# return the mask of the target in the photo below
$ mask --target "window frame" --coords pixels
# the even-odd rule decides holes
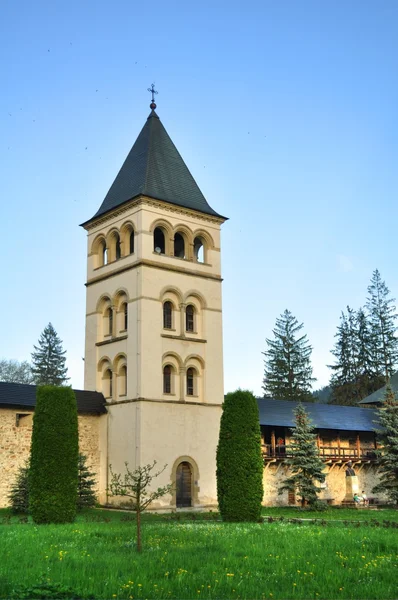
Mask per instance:
[[[163,394],[165,394],[169,395],[173,393],[172,390],[172,383],[173,367],[169,364],[168,364],[163,367]]]
[[[119,260],[121,257],[121,242],[120,237],[121,236],[117,235],[115,245],[115,260]]]
[[[127,331],[128,327],[128,304],[129,303],[125,302],[123,304],[123,320],[124,330]]]
[[[195,390],[196,384],[196,371],[193,367],[189,367],[186,372],[186,395],[189,396],[196,396],[196,388]]]
[[[174,307],[172,302],[168,300],[166,300],[163,304],[163,329],[172,330],[173,328],[173,317]],[[166,310],[168,311],[169,309],[170,313],[166,312]]]
[[[113,337],[113,311],[112,307],[108,307],[106,313],[107,311],[108,326],[108,330],[107,334],[104,335]]]
[[[195,320],[196,310],[194,305],[189,303],[186,307],[185,312],[185,331],[189,333],[195,333]],[[190,309],[189,311],[188,313],[188,309]]]
[[[107,382],[107,387],[106,394],[104,394],[105,398],[112,399],[113,397],[113,372],[110,366],[108,366],[105,371],[104,374],[104,378],[108,383]]]

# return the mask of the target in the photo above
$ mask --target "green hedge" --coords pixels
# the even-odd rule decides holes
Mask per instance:
[[[221,418],[219,444],[217,450],[217,488],[219,508],[224,521],[259,521],[261,513],[261,504],[263,497],[263,462],[261,454],[261,439],[257,401],[251,392],[242,390],[237,391],[226,395],[223,407],[223,413]]]
[[[78,477],[78,426],[76,401],[73,390],[68,387],[43,386],[37,388],[37,399],[33,422],[33,426],[31,450],[31,463],[29,487],[29,501],[30,509],[33,519],[36,523],[60,523],[73,522],[76,512]]]

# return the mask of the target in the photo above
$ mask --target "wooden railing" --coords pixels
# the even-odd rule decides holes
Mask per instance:
[[[319,456],[326,460],[331,459],[335,459],[350,460],[354,459],[369,460],[375,460],[376,456],[374,451],[370,448],[355,447],[351,448],[340,447],[320,446],[318,448]],[[262,453],[264,459],[273,459],[271,458],[282,459],[292,457],[291,446],[287,445],[277,445],[274,447],[270,444],[262,444]]]

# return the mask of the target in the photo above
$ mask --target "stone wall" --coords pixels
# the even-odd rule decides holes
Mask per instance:
[[[0,508],[8,506],[8,494],[19,469],[29,457],[32,428],[32,418],[33,414],[23,410],[7,409],[0,409]],[[99,426],[100,418],[92,415],[79,415],[78,419],[79,425],[79,444],[80,452],[88,457],[87,464],[92,471],[99,473],[100,469]]]
[[[286,466],[282,463],[278,462],[265,467],[263,478],[264,491],[263,506],[283,506],[288,504],[288,495],[286,491],[282,495],[278,495],[278,490],[283,485],[283,481],[290,475]],[[346,493],[346,485],[345,468],[340,465],[329,466],[327,464],[324,471],[326,475],[325,485],[319,495],[320,499],[333,501],[332,504],[340,504],[344,498]],[[377,468],[372,464],[362,463],[358,465],[354,465],[355,471],[358,477],[359,489],[359,494],[363,489],[369,498],[377,497],[381,502],[386,501],[386,497],[380,493],[376,495],[372,493],[372,489],[379,481],[377,473]]]

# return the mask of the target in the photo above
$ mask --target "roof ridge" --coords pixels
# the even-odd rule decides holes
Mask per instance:
[[[160,119],[153,108],[149,116],[148,116],[146,125],[149,127],[148,146],[148,150],[146,154],[146,159],[145,174],[143,187],[141,191],[143,195],[147,195],[145,193],[147,188],[147,184],[149,173],[150,155],[152,152],[152,147],[151,140],[153,133],[153,128],[152,124],[154,121],[150,120],[155,117]]]

